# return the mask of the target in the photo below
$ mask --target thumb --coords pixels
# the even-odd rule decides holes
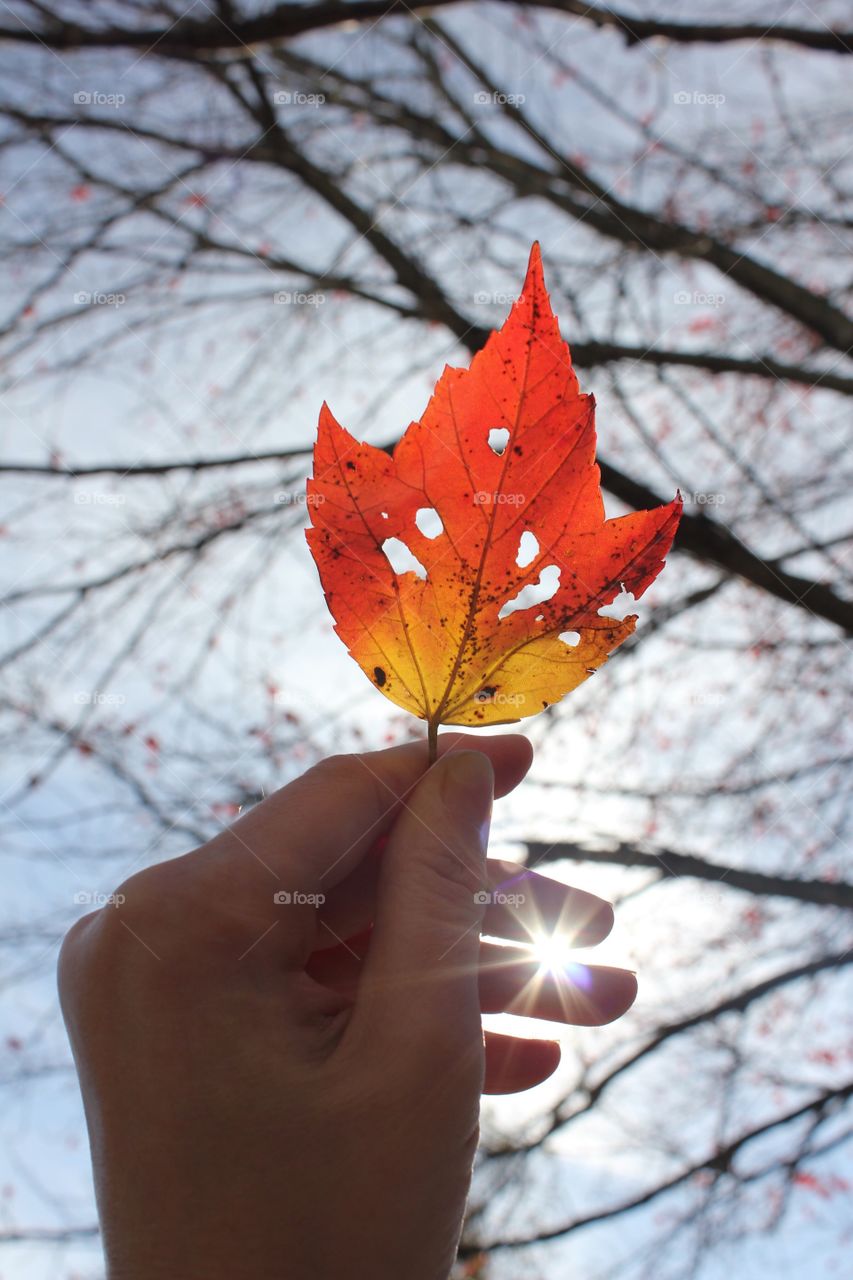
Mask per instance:
[[[367,1038],[375,1054],[379,1042],[393,1047],[395,1055],[409,1048],[426,1063],[443,1044],[459,1053],[460,1038],[473,1034],[482,1042],[478,990],[479,936],[485,901],[481,894],[486,885],[486,854],[494,785],[493,766],[484,754],[471,750],[446,753],[427,773],[408,798],[387,842],[379,881],[375,922],[349,1031],[355,1039]]]

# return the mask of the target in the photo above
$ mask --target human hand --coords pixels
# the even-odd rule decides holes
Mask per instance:
[[[565,930],[586,946],[606,936],[613,922],[610,905],[511,864],[485,860],[491,799],[516,787],[530,765],[530,747],[522,736],[475,737],[453,733],[440,739],[440,761],[426,773],[426,743],[323,761],[194,852],[134,874],[119,888],[120,902],[85,917],[68,934],[59,959],[60,995],[83,1089],[110,1280],[362,1280],[446,1280],[454,1260],[477,1141],[479,1094],[530,1088],[555,1070],[560,1048],[551,1042],[481,1034],[481,1013],[505,1010],[590,1025],[609,1021],[629,1008],[637,990],[633,976],[620,970],[578,966],[582,981],[541,974],[530,954],[480,942],[480,932],[522,942],[534,927]],[[523,895],[525,903],[482,902],[484,885],[495,899]]]

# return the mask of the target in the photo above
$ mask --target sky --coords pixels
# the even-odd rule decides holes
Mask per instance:
[[[374,693],[332,632],[315,572],[299,533],[289,539],[279,527],[219,549],[201,574],[166,567],[156,580],[165,602],[156,626],[146,626],[146,601],[112,595],[84,631],[28,668],[16,690],[64,719],[90,713],[93,734],[131,723],[129,758],[172,813],[188,790],[200,798],[188,822],[226,822],[235,784],[234,729],[263,733],[287,711],[298,721],[279,761],[264,766],[247,750],[247,782],[264,791],[281,784],[320,753],[407,735],[408,724]],[[39,363],[73,356],[79,327],[62,328],[14,367],[33,376],[11,386],[0,423],[5,454],[41,463],[53,449],[78,463],[297,447],[313,440],[320,394],[359,437],[382,444],[419,413],[445,359],[460,360],[460,349],[441,329],[402,329],[394,318],[326,296],[320,305],[277,303],[265,272],[247,281],[259,294],[249,310],[235,305],[246,280],[221,280],[222,306],[201,325],[165,325],[156,337],[133,328],[144,309],[191,298],[198,284],[152,285],[140,301],[96,308],[87,330],[94,345],[119,337],[111,359],[74,376],[50,377]],[[125,794],[84,756],[64,758],[47,785],[21,797],[17,825],[7,828],[5,929],[32,934],[12,955],[0,1017],[9,1077],[23,1058],[37,1075],[8,1087],[0,1148],[0,1225],[90,1223],[94,1215],[80,1101],[55,1003],[53,967],[60,932],[90,905],[74,896],[107,893],[140,862],[184,852],[191,835],[179,828],[162,841],[142,813],[129,820]],[[743,952],[722,949],[726,931],[743,931],[742,901],[715,887],[674,885],[662,895],[643,895],[644,873],[587,866],[557,873],[605,896],[631,895],[597,961],[641,968],[641,995],[629,1029],[555,1029],[566,1049],[567,1072],[528,1098],[488,1104],[488,1125],[518,1126],[555,1094],[584,1054],[617,1052],[650,1025],[667,998],[687,1004],[703,991],[721,993],[737,980]],[[17,536],[0,551],[0,571],[8,580],[68,581],[84,568],[98,572],[162,545],[161,523],[232,502],[217,474],[165,482],[80,481],[58,492],[20,478],[7,490],[5,513]],[[662,738],[702,710],[702,740],[690,743],[690,768],[710,776],[730,750],[732,669],[739,655],[684,655],[677,678],[668,677],[673,652],[652,636],[641,681],[617,660],[601,679],[617,715],[591,732],[583,710],[561,723],[529,722],[524,729],[544,749],[542,777],[560,782],[595,775],[595,757],[623,761],[626,781],[660,782],[668,767],[650,746],[637,755],[636,725],[654,714]],[[704,49],[670,56],[662,128],[691,146],[696,124],[743,139],[761,93],[737,55],[724,63]],[[721,1249],[701,1274],[710,1280],[736,1269],[737,1276],[836,1276],[843,1219],[838,1199],[795,1200],[793,1229]],[[246,190],[226,166],[206,191],[228,196],[215,227],[222,238],[263,235],[296,254],[334,250],[340,230],[269,191]],[[608,1188],[632,1185],[651,1157],[641,1144],[633,1153],[603,1126],[580,1134],[570,1153],[537,1172],[560,1217],[595,1194],[594,1168]],[[448,274],[472,317],[497,324],[520,285],[531,213],[515,207],[496,220],[499,268],[445,249]],[[36,156],[17,152],[7,218],[26,215],[44,231],[81,232],[97,207],[87,199],[60,207],[61,181],[40,182]],[[163,232],[144,222],[118,259],[84,257],[44,304],[59,312],[75,308],[75,294],[120,293],[145,271],[137,249]],[[568,809],[544,789],[501,804],[494,827],[493,851],[517,857],[520,837],[565,838]],[[688,824],[691,847],[722,860],[744,852],[771,870],[789,855],[790,829],[720,850],[715,823],[674,796],[664,817],[670,832]],[[683,303],[679,277],[659,291],[659,340],[705,341],[687,319],[719,320],[713,275],[698,272]],[[570,807],[574,837],[632,836],[652,819],[637,797],[592,792]],[[0,1264],[0,1277],[100,1276],[98,1247],[92,1242],[61,1250],[26,1244]],[[593,1231],[579,1245],[585,1280],[603,1279],[621,1249],[643,1261],[649,1222],[631,1217]],[[84,92],[120,92],[162,121],[171,111],[144,62],[114,73],[106,63],[86,75]],[[756,979],[810,949],[811,924],[781,905],[770,913],[771,946],[755,969]],[[589,113],[588,146],[620,163],[626,135],[588,108],[588,97],[569,83],[553,92],[567,128],[580,113]],[[643,453],[602,384],[599,399],[601,438],[627,463],[642,458],[659,489],[676,481]],[[527,86],[535,77],[524,52],[495,31],[483,37],[503,83]],[[1,766],[7,801],[43,763],[45,743],[29,740]],[[281,466],[247,468],[242,488],[252,501],[272,505],[288,488]],[[834,995],[789,1015],[791,1048],[836,1014]],[[830,98],[843,71],[830,60],[787,86],[795,102],[812,103],[820,76]],[[589,240],[565,246],[565,221],[538,210],[535,230],[547,248],[583,259]],[[666,1074],[695,1071],[695,1055],[677,1053],[640,1094],[667,1106]],[[494,1280],[548,1273],[551,1254],[497,1261]],[[589,285],[590,313],[606,331],[612,285],[604,265]],[[657,83],[640,64],[624,86],[633,106],[654,100]],[[702,476],[693,440],[677,436],[671,454],[684,473]],[[79,82],[53,66],[44,96],[55,107]],[[23,638],[38,608],[6,617],[6,643]],[[116,666],[123,641],[136,627],[142,634],[139,663]],[[801,463],[797,445],[780,444],[774,462],[793,473]],[[125,164],[137,175],[154,165],[150,154],[128,147]],[[755,339],[746,307],[733,338],[747,353]],[[31,95],[38,63],[32,57],[20,66],[19,92]],[[638,390],[637,410],[652,422],[658,393]],[[813,262],[818,281],[837,269],[832,254],[820,251]],[[641,614],[675,590],[670,577],[646,596]],[[841,504],[813,517],[823,533],[836,529]],[[470,188],[474,211],[491,206],[486,183]],[[297,530],[306,513],[299,502],[280,504]],[[785,9],[788,21],[812,22],[808,5]],[[695,1086],[701,1098],[713,1093],[710,1064]],[[654,306],[633,277],[638,315]],[[330,36],[328,47],[358,45],[356,33]],[[228,607],[230,582],[246,587],[237,607]],[[190,227],[205,216],[190,201],[183,216]],[[78,133],[67,144],[88,160],[86,139]],[[425,214],[401,212],[415,235]],[[649,165],[645,198],[663,178]],[[213,766],[201,784],[196,760],[203,755]],[[809,815],[796,813],[797,834],[808,831]],[[820,1064],[809,1064],[809,1081],[821,1082]],[[204,648],[211,628],[219,634],[215,651]],[[821,425],[834,431],[834,402]],[[585,688],[576,705],[589,708],[592,692]],[[616,1111],[630,1119],[631,1096]],[[740,495],[725,487],[730,511]]]

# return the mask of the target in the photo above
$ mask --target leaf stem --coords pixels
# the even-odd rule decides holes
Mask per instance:
[[[433,765],[437,759],[438,731],[438,721],[429,720],[428,723],[428,766]]]

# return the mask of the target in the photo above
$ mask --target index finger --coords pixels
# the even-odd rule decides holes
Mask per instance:
[[[229,859],[255,860],[280,879],[282,886],[308,891],[335,886],[361,861],[377,839],[390,831],[409,794],[428,769],[427,741],[418,741],[374,752],[328,757],[258,805],[206,845],[205,851]],[[506,795],[524,778],[532,761],[532,748],[526,738],[519,734],[477,735],[453,732],[439,737],[439,754],[474,749],[488,756],[495,772],[495,796]]]
[[[608,936],[613,927],[614,915],[612,904],[594,894],[572,887],[538,873],[522,864],[490,859],[488,865],[489,881],[482,933],[529,944],[549,935],[557,935],[565,939],[567,945],[580,948],[598,944]]]

